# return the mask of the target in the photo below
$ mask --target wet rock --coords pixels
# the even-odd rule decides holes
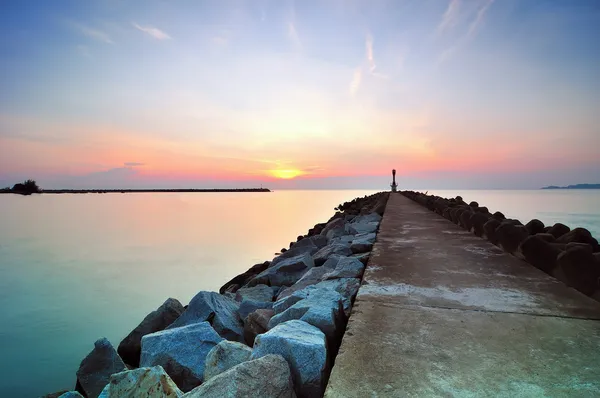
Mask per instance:
[[[496,235],[498,239],[500,245],[505,251],[509,253],[513,253],[517,251],[520,245],[529,235],[528,231],[524,226],[516,225],[507,222],[503,222],[496,230]]]
[[[163,330],[175,321],[184,311],[183,305],[177,300],[173,298],[169,298],[156,310],[147,315],[138,326],[125,337],[119,345],[117,351],[124,362],[134,367],[139,367],[141,348],[141,340],[143,336],[152,333]]]
[[[219,374],[220,374],[241,363],[249,360],[253,350],[244,344],[224,340],[211,349],[206,358],[204,373],[204,382]]]
[[[156,366],[152,367],[145,367],[113,374],[110,379],[106,392],[106,398],[135,398],[139,397],[150,398],[175,398],[183,396],[183,393],[171,379],[161,366]]]
[[[257,264],[253,266],[248,270],[242,274],[235,277],[220,288],[219,293],[223,294],[227,291],[231,293],[235,293],[237,289],[244,285],[251,279],[268,268],[271,262],[267,261],[266,262]]]
[[[570,231],[569,227],[561,223],[556,223],[547,231],[545,231],[551,234],[556,238],[558,239],[559,238]]]
[[[179,387],[182,391],[189,391],[201,383],[203,378],[206,356],[213,347],[223,340],[208,322],[200,322],[181,327],[166,330],[147,335],[142,338],[142,350],[140,363],[142,367],[149,367],[160,365]]]
[[[212,378],[199,387],[186,394],[184,398],[248,398],[252,397],[269,398],[295,398],[293,383],[288,363],[282,356],[269,354],[257,359],[244,362]]]
[[[596,239],[592,237],[591,233],[587,229],[583,228],[576,228],[562,235],[556,239],[556,243],[582,243],[587,244],[591,246],[593,251],[596,252],[600,251],[600,248]]]
[[[248,282],[248,288],[259,284],[266,284],[272,286],[290,286],[297,282],[308,270],[315,266],[315,262],[310,254],[306,253],[301,255],[286,259],[271,267],[264,271]]]
[[[584,247],[574,247],[558,255],[557,261],[561,272],[564,277],[564,281],[567,285],[572,287],[587,295],[592,295],[596,290],[600,288],[599,282],[600,274],[600,265],[594,255],[590,250]]]
[[[119,356],[114,348],[106,338],[98,339],[94,344],[94,348],[82,361],[77,372],[77,379],[78,391],[85,394],[87,397],[94,398],[98,397],[108,382],[112,374],[120,372],[126,369],[125,364]]]
[[[315,266],[319,266],[323,265],[328,258],[333,255],[337,255],[348,256],[352,254],[351,248],[347,245],[341,244],[331,244],[324,247],[317,252],[314,256],[314,262]]]
[[[229,298],[214,292],[210,292],[202,291],[192,298],[187,308],[181,316],[166,329],[171,329],[196,323],[205,321],[209,321],[216,332],[222,337],[228,340],[243,342],[243,326],[239,314],[239,303]]]
[[[254,346],[254,341],[257,335],[264,333],[268,330],[268,324],[274,313],[273,309],[268,309],[264,310],[260,309],[248,315],[244,322],[244,336],[246,344],[250,346]]]
[[[488,222],[489,218],[486,214],[480,213],[476,213],[472,214],[470,221],[470,223],[473,229],[474,234],[481,237],[485,234],[484,227],[485,223]]]
[[[543,222],[537,219],[532,219],[532,220],[528,222],[525,226],[531,236],[539,233],[544,233],[544,230],[545,226]]]
[[[358,259],[362,264],[366,266],[369,260],[370,256],[370,252],[368,252],[364,253],[354,254],[351,256],[350,257]]]
[[[528,237],[521,243],[520,250],[527,262],[528,262],[537,268],[549,274],[551,274],[554,269],[557,265],[557,257],[562,251],[536,234]]]
[[[489,241],[493,244],[497,245],[498,243],[498,238],[496,234],[496,230],[500,225],[502,223],[495,218],[492,218],[484,224],[483,228],[484,228],[485,235],[488,241]]]
[[[353,254],[364,253],[372,251],[373,247],[373,243],[369,241],[365,240],[362,240],[358,239],[351,242],[350,249]]]
[[[473,212],[469,210],[465,210],[460,214],[459,221],[460,225],[465,229],[469,231],[471,230],[472,226],[471,222],[471,218],[473,214]]]
[[[268,302],[273,300],[273,292],[272,287],[262,284],[260,284],[253,287],[245,288],[241,288],[237,290],[235,298],[237,302],[241,302],[244,300],[248,300],[261,301]]]
[[[299,398],[310,397],[319,397],[323,396],[329,370],[329,366],[325,334],[316,327],[300,320],[292,320],[280,324],[267,332],[256,337],[253,353],[251,359],[257,359],[272,354],[281,355],[289,364],[296,393]]]

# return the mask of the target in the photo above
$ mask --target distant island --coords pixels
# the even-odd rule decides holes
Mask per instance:
[[[272,192],[267,188],[250,188],[228,189],[41,189],[34,180],[28,180],[22,183],[15,184],[12,188],[8,187],[0,190],[0,194],[13,194],[30,195],[35,193],[42,194],[79,194],[96,193],[100,194],[107,193],[201,193],[205,192],[209,193],[230,192]]]
[[[542,189],[600,189],[600,184],[576,184],[574,185],[569,185],[565,187],[553,186],[549,186],[541,188]]]

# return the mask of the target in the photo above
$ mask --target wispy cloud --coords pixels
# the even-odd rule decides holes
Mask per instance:
[[[451,0],[449,3],[440,23],[437,28],[437,33],[440,34],[449,29],[457,25],[460,16],[460,12],[461,6],[460,0]]]
[[[375,70],[376,66],[376,65],[373,58],[373,40],[372,35],[368,33],[366,37],[366,55],[369,66],[369,69],[371,73]]]
[[[288,35],[289,37],[296,47],[301,47],[302,45],[299,35],[294,22],[290,21],[289,23],[288,21]]]
[[[350,95],[355,96],[360,86],[362,79],[362,68],[358,67],[355,71],[353,75],[353,77],[350,84]]]
[[[87,58],[91,58],[91,53],[88,47],[84,45],[77,45],[76,48],[77,52],[82,56]]]
[[[129,167],[144,166],[144,163],[136,162],[125,162],[124,165],[125,167]]]
[[[476,16],[472,23],[470,24],[469,29],[467,35],[469,38],[473,36],[475,34],[479,27],[482,23],[484,19],[485,14],[492,4],[494,0],[488,0],[477,12]]]
[[[166,40],[171,38],[168,34],[161,30],[157,28],[150,26],[142,26],[136,23],[132,23],[132,26],[158,40]]]
[[[95,40],[109,44],[113,44],[114,43],[110,37],[106,32],[93,28],[83,24],[75,23],[74,26],[84,35]]]
[[[441,21],[436,30],[438,35],[461,23],[462,27],[466,29],[466,33],[461,36],[448,47],[441,52],[437,60],[437,64],[441,64],[450,58],[463,46],[473,39],[482,25],[486,14],[494,0],[481,0],[478,2],[470,3],[471,7],[465,7],[461,6],[459,0],[451,0],[443,16]]]

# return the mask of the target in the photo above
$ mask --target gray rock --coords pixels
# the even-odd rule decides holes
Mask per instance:
[[[248,398],[252,397],[269,398],[295,398],[293,384],[290,369],[286,360],[281,355],[265,355],[263,357],[242,363],[210,379],[199,387],[184,395],[185,398]]]
[[[365,240],[354,240],[351,244],[350,248],[352,253],[355,254],[364,253],[372,251],[373,247],[373,243],[369,241]]]
[[[340,259],[345,258],[344,256],[333,255],[321,266],[312,268],[292,286],[283,288],[280,292],[277,297],[278,300],[290,295],[311,285],[317,284],[323,280],[323,276],[329,272],[333,271],[337,265]]]
[[[253,353],[251,359],[257,359],[273,353],[281,356],[289,363],[296,393],[299,398],[310,397],[323,397],[324,390],[329,369],[325,335],[318,328],[302,321],[292,320],[281,324],[267,332],[256,337]]]
[[[376,213],[369,213],[371,214],[357,216],[351,221],[354,223],[372,223],[370,222],[380,223],[383,217]]]
[[[98,398],[110,398],[109,394],[110,384],[110,383],[106,385],[100,394]]]
[[[343,218],[337,218],[327,223],[327,224],[323,229],[320,234],[321,236],[325,236],[327,237],[328,232],[334,229],[339,228],[344,228],[345,222]]]
[[[271,286],[290,286],[297,282],[310,268],[314,267],[315,264],[311,255],[307,253],[301,255],[286,259],[271,267],[264,271],[248,282],[249,287],[255,286],[259,284],[267,284]]]
[[[337,291],[321,289],[312,292],[309,296],[293,305],[282,312],[272,317],[267,328],[271,329],[284,322],[292,320],[301,320],[310,324],[318,328],[327,336],[328,346],[335,351],[339,345],[343,334],[346,322],[343,305],[343,298]]]
[[[314,244],[311,241],[307,240],[307,244],[296,247],[290,248],[292,249],[286,251],[275,258],[273,260],[270,265],[270,267],[273,267],[285,260],[307,254],[311,255],[317,252],[320,249]],[[303,240],[297,243],[303,242]]]
[[[335,269],[329,272],[323,276],[323,280],[335,279],[344,278],[361,278],[364,271],[365,267],[363,263],[357,259],[352,257],[346,257],[339,259]]]
[[[97,398],[108,383],[111,375],[125,370],[126,366],[112,345],[106,338],[98,339],[94,344],[94,348],[82,361],[77,372],[77,382],[87,397]]]
[[[335,254],[344,256],[348,256],[352,254],[352,252],[349,245],[343,244],[331,244],[326,246],[322,248],[316,253],[315,253],[313,257],[315,266],[320,266],[324,264],[329,257]]]
[[[161,366],[155,366],[153,367],[145,367],[113,374],[110,379],[110,382],[103,391],[106,398],[135,398],[139,397],[150,398],[175,398],[183,396],[183,393],[168,375]]]
[[[69,391],[65,393],[64,393],[57,398],[85,398],[79,392],[75,391]]]
[[[348,234],[350,235],[345,235],[341,236],[331,239],[330,244],[340,244],[349,245],[356,239],[356,235],[354,235]]]
[[[330,241],[343,236],[347,234],[347,228],[343,226],[339,227],[337,227],[328,231],[325,236]]]
[[[272,309],[273,305],[273,302],[269,302],[249,300],[243,300],[240,306],[239,313],[242,320],[245,320],[248,315],[253,312],[259,309]]]
[[[243,325],[239,315],[239,303],[229,298],[214,292],[201,291],[190,302],[187,308],[181,316],[166,329],[171,329],[209,320],[214,329],[223,338],[234,341],[243,342]]]
[[[144,336],[142,340],[141,366],[148,367],[160,365],[183,391],[189,391],[201,383],[203,378],[206,356],[213,347],[223,340],[208,322],[201,322],[177,328],[169,329]]]
[[[241,363],[249,360],[252,353],[252,349],[244,344],[224,340],[211,349],[206,358],[204,373],[204,382],[217,375],[222,373],[235,366]]]
[[[272,287],[262,284],[260,284],[253,287],[248,287],[240,288],[236,293],[236,301],[241,302],[244,300],[265,301],[266,302],[273,301],[273,291]]]
[[[144,335],[163,330],[175,321],[184,311],[183,305],[177,300],[173,298],[169,298],[156,310],[147,315],[138,326],[125,337],[119,345],[117,351],[124,362],[134,367],[139,367],[141,348],[141,340]]]
[[[376,239],[377,235],[377,233],[373,232],[369,233],[363,233],[355,235],[354,234],[355,240],[367,241],[371,243],[374,243]]]
[[[370,222],[368,223],[353,223],[348,225],[346,230],[351,234],[357,235],[358,234],[367,233],[371,233],[376,232],[379,226],[379,223],[375,222]]]
[[[325,236],[318,235],[314,235],[314,236],[307,237],[293,244],[291,248],[292,249],[300,247],[308,247],[317,246],[317,248],[320,248],[326,245],[327,245],[328,242]]]
[[[265,333],[268,329],[268,324],[271,318],[274,314],[274,311],[272,309],[268,309],[264,310],[260,309],[252,313],[245,319],[244,330],[244,335],[246,343],[250,346],[253,346],[254,344],[255,337],[260,334]]]

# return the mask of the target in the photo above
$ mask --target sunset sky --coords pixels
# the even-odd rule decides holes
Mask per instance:
[[[150,0],[144,1],[38,1],[17,0],[0,2],[0,188],[30,177],[46,188],[243,187],[263,185],[273,188],[388,188],[391,168],[397,168],[400,186],[408,188],[534,188],[549,184],[600,183],[600,1],[467,0],[305,1]]]

